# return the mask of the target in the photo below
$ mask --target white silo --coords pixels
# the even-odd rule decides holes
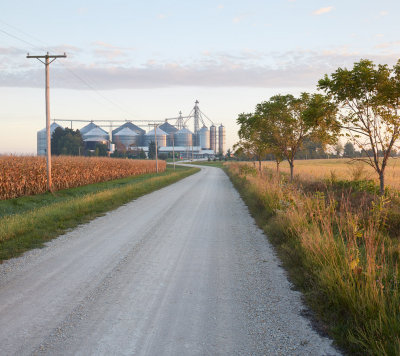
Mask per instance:
[[[212,125],[210,128],[210,149],[214,151],[214,153],[216,153],[217,147],[217,141],[216,126]]]
[[[226,141],[225,132],[225,127],[221,124],[218,129],[218,138],[219,146],[218,144],[219,149],[220,150],[218,150],[220,154],[224,154],[225,150]]]
[[[37,132],[37,154],[38,156],[42,156],[46,155],[47,143],[47,137],[46,128],[43,129]],[[60,125],[54,122],[50,125],[50,134],[52,135],[56,129],[56,128],[61,127],[59,128],[63,129]]]
[[[199,140],[198,142],[198,146],[203,149],[209,149],[210,147],[210,133],[209,129],[205,126],[203,126],[198,132],[198,136]]]

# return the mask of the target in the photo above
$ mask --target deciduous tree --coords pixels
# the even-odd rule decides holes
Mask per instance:
[[[340,105],[340,113],[339,117],[340,123],[354,144],[362,150],[364,158],[357,158],[372,166],[379,176],[380,184],[380,193],[383,194],[385,186],[384,181],[385,169],[393,148],[400,136],[400,60],[392,69],[385,65],[375,65],[371,60],[363,60],[355,63],[352,69],[338,68],[330,77],[327,75],[319,81],[318,87],[331,96],[334,102]]]

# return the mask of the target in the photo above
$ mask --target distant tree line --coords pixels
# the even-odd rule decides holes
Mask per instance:
[[[323,158],[333,154],[326,153],[327,144],[333,147],[335,156],[349,157],[369,164],[378,174],[380,182],[380,193],[384,193],[384,177],[389,158],[395,155],[395,150],[400,134],[400,61],[390,69],[387,65],[375,65],[371,60],[359,60],[351,69],[339,68],[329,76],[327,75],[318,82],[318,89],[324,92],[315,94],[303,93],[297,98],[291,95],[276,95],[257,105],[254,113],[241,113],[236,120],[240,127],[239,132],[240,141],[235,145],[235,156],[259,161],[259,168],[261,174],[261,161],[267,157],[274,159],[279,173],[279,163],[284,159],[289,163],[291,180],[293,179],[295,159],[304,158]],[[343,147],[337,139],[344,135],[348,141]]]

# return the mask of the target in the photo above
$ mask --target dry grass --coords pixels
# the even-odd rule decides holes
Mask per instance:
[[[362,162],[356,162],[349,159],[316,159],[314,160],[296,160],[295,163],[294,174],[299,176],[303,179],[307,179],[316,180],[326,178],[331,178],[333,174],[337,179],[348,180],[358,180],[362,179],[369,180],[374,180],[378,185],[379,183],[378,175],[375,172],[372,167]],[[386,169],[385,182],[386,185],[394,189],[400,190],[400,160],[395,159],[391,159]],[[280,166],[281,172],[290,173],[290,169],[287,162],[282,162]],[[263,166],[273,169],[276,168],[275,162],[269,161],[263,162]]]
[[[261,216],[258,221],[268,234],[271,240],[275,244],[298,285],[305,291],[308,301],[325,320],[339,344],[345,347],[350,354],[375,355],[400,355],[400,290],[399,286],[400,272],[399,264],[400,246],[398,240],[387,238],[384,228],[389,198],[377,197],[370,205],[354,204],[349,196],[344,196],[339,203],[330,192],[305,193],[300,187],[289,183],[283,178],[279,179],[268,169],[261,178],[256,168],[246,163],[232,163],[227,167],[228,173],[255,215]],[[309,167],[316,161],[307,161],[303,169]]]
[[[76,187],[120,178],[148,173],[152,173],[156,171],[155,161],[145,160],[113,159],[101,157],[80,157],[58,156],[52,158],[52,174],[54,189],[58,190]],[[46,175],[46,161],[44,157],[22,156],[0,156],[0,200],[9,199],[27,195],[33,195],[43,193],[47,190],[46,184],[47,180]],[[165,161],[159,161],[159,170],[164,171],[166,167]]]

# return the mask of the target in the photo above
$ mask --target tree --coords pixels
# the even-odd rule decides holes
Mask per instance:
[[[262,129],[261,134],[261,141],[275,153],[279,153],[290,164],[291,181],[293,180],[294,170],[294,160],[297,152],[302,148],[305,139],[317,140],[323,144],[330,144],[335,143],[339,129],[335,118],[337,110],[336,105],[328,100],[328,98],[320,94],[314,94],[302,93],[299,99],[291,95],[277,95],[270,98],[270,100],[257,105],[255,115],[259,120],[259,127]]]
[[[154,141],[151,141],[149,145],[148,158],[151,159],[155,159],[156,155],[156,149]]]
[[[354,64],[351,70],[339,68],[329,77],[327,75],[319,81],[318,87],[325,91],[341,108],[339,119],[343,128],[347,130],[347,135],[362,151],[365,157],[357,158],[373,167],[379,177],[380,183],[380,195],[384,194],[384,180],[385,170],[392,150],[400,135],[400,60],[392,69],[385,65],[375,65],[371,60],[362,60]]]
[[[95,156],[107,156],[108,152],[108,148],[106,144],[100,143],[96,143],[95,148]]]
[[[237,122],[240,126],[239,132],[238,132],[240,140],[241,140],[237,146],[238,147],[240,146],[247,154],[249,156],[259,161],[259,170],[261,176],[262,174],[262,166],[261,162],[268,152],[268,148],[266,143],[262,137],[262,133],[260,127],[260,121],[258,117],[254,114],[249,113],[247,114],[243,113],[238,116]]]
[[[343,156],[348,158],[352,158],[355,157],[355,150],[354,146],[351,142],[347,142],[344,147]]]
[[[51,146],[52,154],[57,155],[80,155],[81,152],[83,152],[84,146],[83,140],[79,130],[75,130],[67,128],[63,129],[61,127],[57,127],[53,133],[51,141]]]

